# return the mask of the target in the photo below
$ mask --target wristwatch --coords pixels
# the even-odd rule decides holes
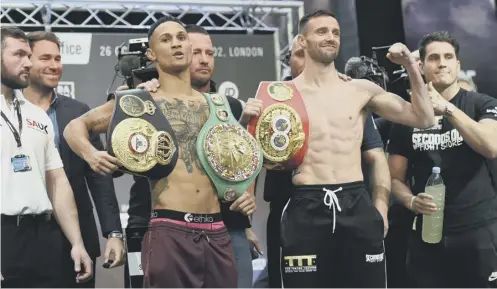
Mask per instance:
[[[456,108],[455,105],[449,102],[448,101],[444,114],[445,117],[449,117],[452,116],[452,115]]]
[[[108,239],[113,238],[120,238],[118,239],[123,240],[123,234],[119,231],[112,231],[112,232],[108,234]]]

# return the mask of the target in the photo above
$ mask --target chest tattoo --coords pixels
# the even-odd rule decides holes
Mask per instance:
[[[205,173],[198,157],[196,150],[196,145],[197,137],[209,116],[209,108],[208,104],[195,101],[182,100],[178,99],[174,99],[174,101],[165,101],[157,102],[162,112],[169,121],[174,131],[179,144],[179,158],[184,162],[188,173],[192,173],[194,168],[197,168],[203,175]]]

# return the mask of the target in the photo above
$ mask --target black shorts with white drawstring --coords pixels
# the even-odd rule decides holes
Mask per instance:
[[[281,271],[284,287],[317,288],[330,287],[358,287],[377,288],[386,287],[386,272],[383,240],[384,234],[383,218],[374,205],[362,182],[355,182],[346,184],[330,185],[308,185],[296,186],[289,202],[283,212],[281,223]]]

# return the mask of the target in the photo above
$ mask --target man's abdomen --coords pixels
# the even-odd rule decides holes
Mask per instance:
[[[347,183],[364,180],[362,172],[360,154],[356,155],[352,153],[346,154],[338,154],[331,152],[317,152],[309,151],[303,164],[294,172],[293,183],[297,185],[324,184],[332,184]]]

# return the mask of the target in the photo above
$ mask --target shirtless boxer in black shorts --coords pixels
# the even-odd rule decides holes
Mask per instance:
[[[367,110],[372,111],[392,121],[419,128],[431,127],[434,123],[434,113],[427,90],[420,73],[406,46],[397,42],[390,48],[387,57],[393,62],[404,66],[409,74],[412,90],[412,105],[398,96],[387,92],[372,82],[365,80],[353,80],[347,83],[339,80],[334,65],[340,43],[340,27],[333,14],[321,10],[305,16],[300,20],[298,41],[305,51],[305,69],[293,81],[303,98],[309,118],[310,126],[309,146],[305,160],[294,172],[293,178],[294,190],[283,214],[281,223],[282,259],[281,269],[284,287],[364,287],[373,288],[386,286],[384,249],[383,245],[384,231],[383,220],[387,217],[388,198],[378,198],[374,204],[365,189],[361,167],[361,154],[360,149]]]

